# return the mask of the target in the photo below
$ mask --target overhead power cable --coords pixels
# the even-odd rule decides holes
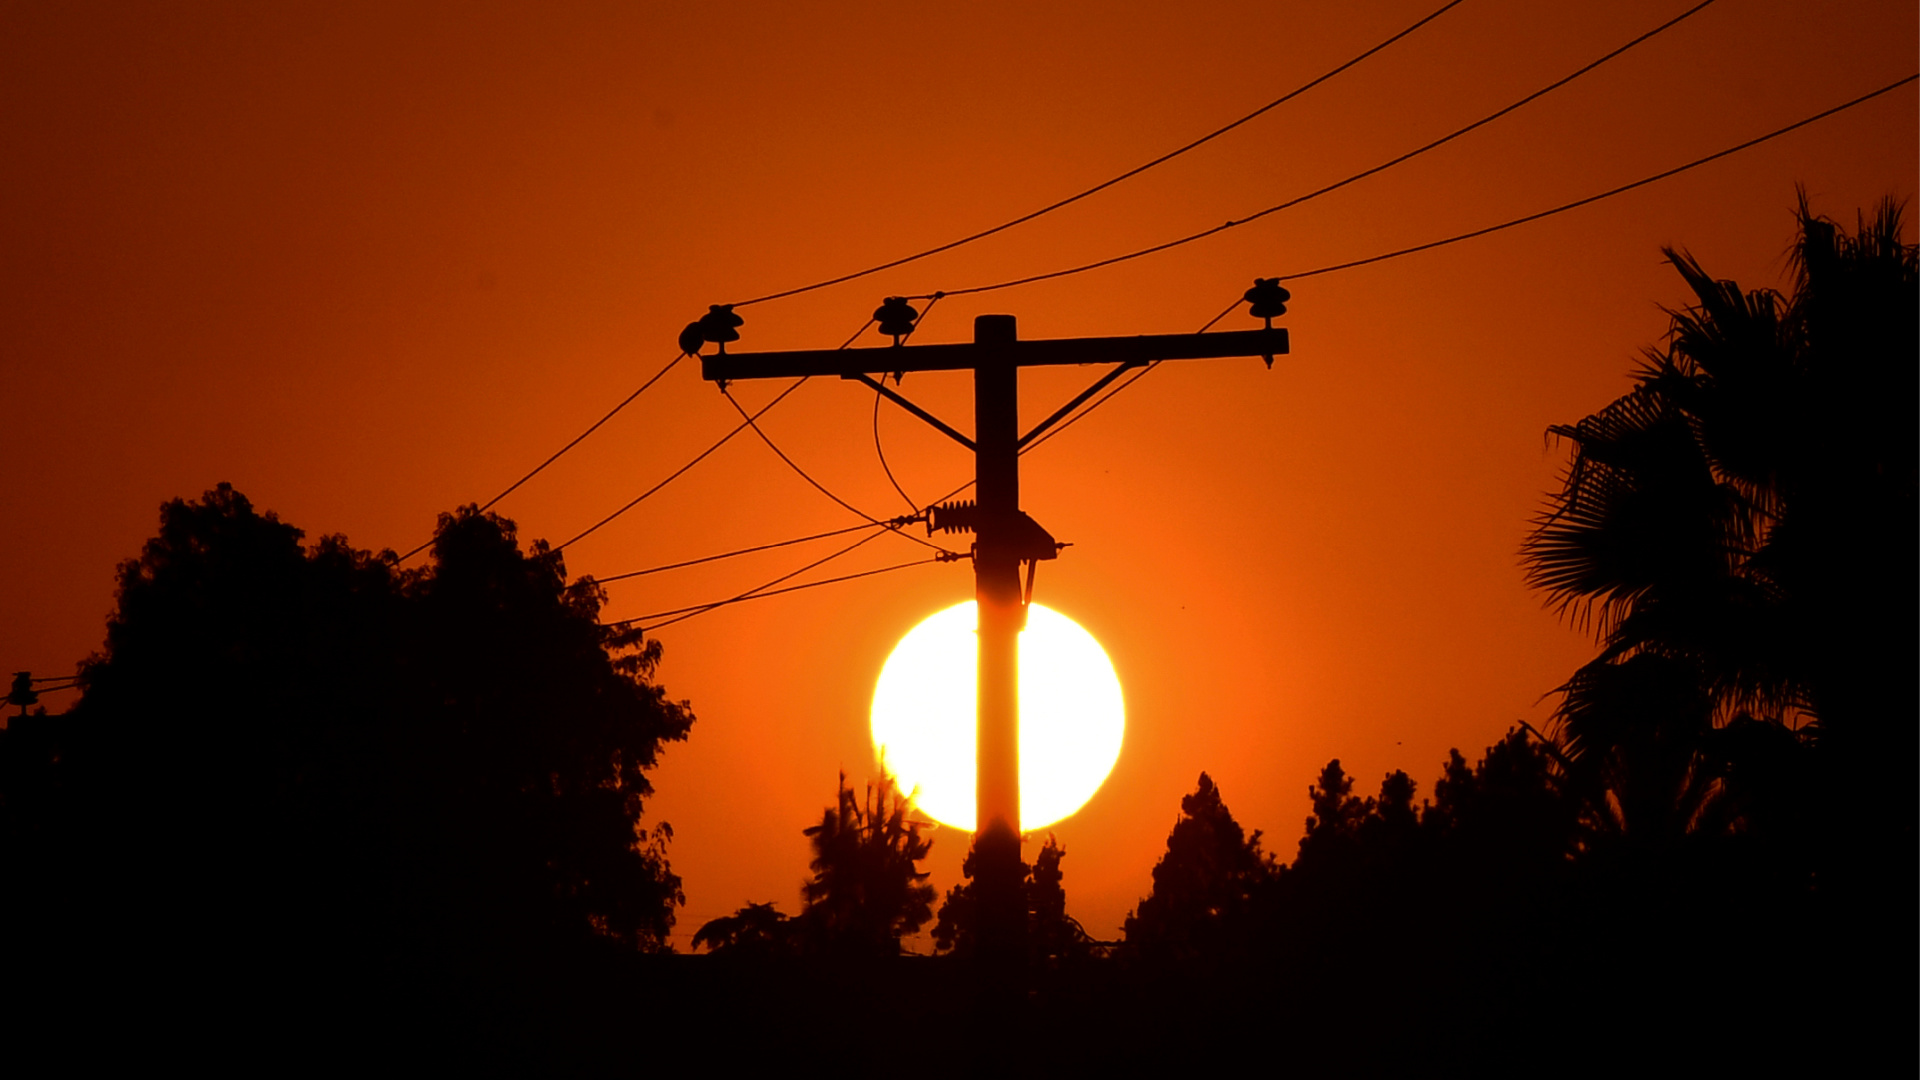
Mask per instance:
[[[668,613],[659,613],[607,624],[613,626],[641,623],[648,619],[674,614],[678,616],[669,621],[678,622],[703,612],[756,597],[782,583],[827,563],[838,559],[865,545],[882,534],[878,529],[868,535],[824,557],[730,598]],[[645,629],[656,629],[670,623],[662,623]]]
[[[1918,72],[1763,135],[1644,178],[1546,210],[1454,236],[1361,259],[1282,276],[1286,280],[1320,275],[1433,249],[1538,220],[1645,186],[1753,147],[1865,103],[1920,79]],[[805,567],[727,600],[626,620],[611,625],[622,625],[667,616],[670,620],[648,629],[658,628],[732,603],[843,581],[942,560],[939,556],[777,590],[775,584],[840,557],[880,534],[876,533]],[[1023,455],[1082,419],[1158,366],[1153,363],[1114,387],[1046,435],[1019,451]],[[935,502],[945,502],[972,486],[974,481],[965,481]],[[1238,300],[1206,323],[1201,332],[1209,329],[1238,306]]]
[[[948,561],[935,556],[835,577],[809,582],[783,588],[752,592],[718,602],[651,614],[609,625],[641,624],[645,630],[657,630],[703,613],[736,603],[764,598],[886,573],[910,567]],[[649,624],[650,619],[676,616],[656,624]]]
[[[871,530],[880,526],[868,524],[853,526],[786,540],[744,548],[722,553],[630,572],[595,578],[596,583],[604,584],[727,559],[799,544],[852,532]]]
[[[682,352],[607,413],[533,469],[478,508],[482,512],[486,511],[545,469],[614,417],[680,363],[688,355]],[[432,544],[432,540],[428,540],[399,557],[398,563],[404,563]]]
[[[1890,83],[1880,88],[1760,136],[1653,175],[1551,208],[1445,238],[1376,255],[1281,276],[1283,280],[1296,280],[1372,264],[1453,244],[1543,219],[1636,189],[1679,174],[1761,144],[1867,102],[1920,79],[1920,72]],[[1115,386],[1075,415],[1020,451],[1028,453],[1086,416],[1153,370],[1159,364],[1154,362]],[[1202,333],[1239,306],[1237,301],[1202,328]]]
[[[1464,0],[1451,0],[1426,16],[1336,67],[1239,118],[1168,153],[1077,193],[998,225],[910,255],[841,276],[737,302],[731,306],[736,308],[797,295],[851,281],[939,254],[1010,229],[1072,204],[1176,158],[1241,126],[1358,64],[1424,26]]]
[[[919,510],[919,504],[906,492],[892,471],[886,457],[881,439],[879,423],[880,406],[884,396],[876,389],[874,396],[871,422],[874,445],[879,463],[890,484],[894,489],[909,506]]]
[[[985,285],[943,290],[946,295],[968,295],[1000,290],[1075,275],[1180,247],[1253,222],[1327,194],[1424,154],[1506,115],[1586,74],[1683,21],[1718,0],[1703,0],[1692,8],[1560,79],[1484,117],[1409,152],[1315,190],[1250,214],[1173,240],[1068,268]]]
[[[868,516],[840,500],[812,479],[773,444],[758,427],[755,421],[769,411],[783,399],[808,380],[808,377],[800,377],[771,401],[756,412],[749,414],[728,393],[724,382],[720,383],[720,389],[727,399],[742,415],[743,421],[725,436],[708,449],[661,482],[590,528],[552,550],[558,552],[621,515],[688,470],[730,440],[742,430],[750,427],[792,468],[828,496],[867,520],[870,524],[866,526],[859,526],[837,532],[857,531],[863,528],[871,528],[899,533],[906,522],[902,519],[896,519],[889,521],[879,521]],[[696,560],[678,565],[689,565],[725,558],[755,550],[764,550],[770,547],[776,547],[837,534],[833,531],[793,541],[787,541]],[[862,545],[880,534],[877,530],[872,535],[865,537],[846,548],[795,572],[797,574],[838,557]],[[839,347],[843,350],[847,348],[877,320],[871,317]],[[674,567],[662,567],[651,570],[616,576],[616,578],[632,577]],[[794,576],[790,574],[769,583],[763,589]],[[949,556],[954,554],[936,545],[927,544]],[[908,538],[924,544],[926,542],[910,536]]]
[[[680,363],[687,354],[681,353],[606,414],[536,467],[479,508],[483,513],[539,473],[611,419]]]
[[[756,422],[758,414],[749,414],[732,395],[723,380],[718,387],[728,403],[742,416],[744,424],[795,473],[830,500],[873,525],[889,529],[917,543],[949,555],[957,554],[946,548],[904,532],[901,524],[883,521],[854,506],[834,493],[814,478],[779,447]],[[877,313],[839,347],[844,350],[879,319]],[[912,330],[918,327],[918,318],[902,339],[911,336]],[[933,305],[929,304],[926,310],[930,311]]]
[[[1861,96],[1755,138],[1650,176],[1545,210],[1449,237],[1364,258],[1285,275],[1285,280],[1295,280],[1371,264],[1445,246],[1546,218],[1654,183],[1761,144],[1798,129],[1857,106],[1920,79],[1920,72],[1905,77]]]
[[[741,424],[736,426],[701,453],[650,488],[601,520],[551,550],[558,553],[608,524],[652,496],[716,451],[751,425],[752,421],[763,415],[807,381],[808,377],[801,377]]]
[[[887,460],[881,438],[879,423],[880,405],[883,397],[880,386],[876,386],[875,390],[871,424],[875,450],[880,466],[892,487],[910,507],[917,511],[921,508],[904,489],[895,476]],[[904,345],[921,326],[938,302],[945,297],[943,293],[935,293],[916,319],[908,333],[902,337],[900,344]],[[884,383],[885,374],[883,372],[880,379]]]
[[[805,481],[832,501],[875,526],[887,528],[921,545],[950,554],[955,554],[951,550],[903,531],[902,527],[876,518],[841,498],[815,479],[789,456],[779,448],[731,394],[723,385],[720,391],[764,444]]]

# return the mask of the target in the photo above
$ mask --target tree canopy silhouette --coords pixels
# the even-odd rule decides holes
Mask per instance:
[[[1666,347],[1648,352],[1630,393],[1581,422],[1549,429],[1574,447],[1564,486],[1523,547],[1531,583],[1572,619],[1594,627],[1602,650],[1562,687],[1557,719],[1564,753],[1597,829],[1668,846],[1689,834],[1751,830],[1782,840],[1774,855],[1799,858],[1809,887],[1814,873],[1810,840],[1782,837],[1798,789],[1825,783],[1824,804],[1835,809],[1865,797],[1873,807],[1828,824],[1837,840],[1892,829],[1828,867],[1842,882],[1885,869],[1869,848],[1912,849],[1916,786],[1911,773],[1863,785],[1879,760],[1912,761],[1920,750],[1913,658],[1917,650],[1915,549],[1920,546],[1915,399],[1920,390],[1916,246],[1902,242],[1902,208],[1886,201],[1852,233],[1812,213],[1802,193],[1791,257],[1795,280],[1791,296],[1714,279],[1689,253],[1665,250],[1695,299],[1677,312]]]
[[[6,791],[0,801],[11,856],[35,860],[8,903],[34,909],[57,939],[115,949],[181,949],[197,964],[228,961],[282,972],[415,946],[456,954],[536,949],[595,939],[639,950],[663,950],[682,894],[665,858],[666,827],[641,827],[648,777],[663,744],[685,738],[694,717],[653,682],[660,646],[596,621],[602,593],[589,580],[567,585],[562,562],[539,545],[523,554],[512,523],[469,507],[440,518],[429,568],[401,572],[391,553],[369,554],[332,535],[303,546],[303,534],[224,484],[199,499],[165,504],[158,535],[122,567],[104,649],[81,666],[82,696],[67,716],[45,718],[35,741],[4,740]],[[17,843],[23,770],[58,804],[36,803],[37,842]],[[101,936],[136,911],[162,934]]]
[[[1230,941],[1244,940],[1254,895],[1274,872],[1274,861],[1261,850],[1258,830],[1249,837],[1231,815],[1211,777],[1202,772],[1195,793],[1182,797],[1180,814],[1168,839],[1167,852],[1152,870],[1152,890],[1124,920],[1124,943],[1129,952],[1151,958],[1181,960],[1222,952]]]
[[[812,850],[811,875],[802,887],[803,908],[798,916],[788,917],[771,903],[752,903],[729,915],[710,920],[695,934],[694,943],[718,955],[754,959],[800,957],[863,961],[896,956],[902,952],[902,939],[915,933],[932,918],[931,902],[937,893],[918,864],[931,852],[932,840],[921,835],[928,823],[908,817],[909,806],[890,776],[866,785],[864,798],[848,787],[844,771],[840,775],[835,801],[823,810],[819,822],[804,829]]]
[[[931,852],[932,840],[920,835],[927,823],[908,817],[908,804],[889,776],[866,786],[864,800],[848,787],[842,772],[834,805],[823,811],[820,822],[805,829],[814,854],[810,864],[812,876],[803,887],[804,906],[797,923],[806,949],[851,958],[893,956],[901,951],[901,939],[918,931],[931,917],[935,890],[917,864]]]
[[[1077,920],[1067,914],[1063,871],[1060,864],[1066,852],[1051,832],[1031,865],[1023,864],[1023,887],[1026,897],[1028,917],[1026,941],[1031,960],[1038,965],[1053,966],[1085,959],[1095,954],[1096,943]],[[972,882],[977,865],[975,852],[970,850],[962,865],[963,882],[950,888],[938,911],[933,935],[937,952],[961,956],[972,956],[976,945],[977,911]]]

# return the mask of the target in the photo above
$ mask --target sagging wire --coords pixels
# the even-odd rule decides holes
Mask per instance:
[[[556,554],[603,527],[652,496],[716,451],[808,381],[808,377],[801,377],[787,387],[776,397],[697,456],[649,489],[603,519],[550,550]]]
[[[1342,73],[1419,29],[1459,4],[1463,0],[1451,0],[1424,17],[1354,57],[1247,114],[1170,152],[1082,191],[1001,224],[919,252],[851,273],[738,302],[729,307],[746,306],[802,294],[861,278],[948,251],[1012,228],[1074,203],[1182,155],[1223,135]]]
[[[1176,239],[1107,258],[1063,269],[985,285],[945,290],[947,295],[970,295],[1000,290],[1075,275],[1180,247],[1253,222],[1332,192],[1426,153],[1496,120],[1553,91],[1558,89],[1669,29],[1717,1],[1703,0],[1690,9],[1554,82],[1484,117],[1409,152],[1310,192],[1236,219]]]
[[[872,417],[872,432],[877,458],[890,484],[908,505],[918,513],[924,509],[904,489],[892,471],[885,455],[880,433],[879,420],[882,395],[876,386]],[[930,297],[927,306],[914,319],[906,334],[897,339],[897,344],[904,345],[923,323],[938,302],[946,295],[937,292]],[[895,372],[896,386],[900,381],[900,373]],[[885,372],[880,377],[885,379]]]
[[[483,513],[544,470],[609,421],[680,363],[689,354],[684,350],[607,413],[533,469],[479,507],[479,511]],[[399,557],[395,565],[403,564],[433,543],[430,538]]]
[[[853,532],[869,530],[879,527],[871,524],[865,524],[739,549],[722,553],[593,579],[600,585],[732,558],[809,542]],[[896,523],[908,523],[907,518],[893,519]]]

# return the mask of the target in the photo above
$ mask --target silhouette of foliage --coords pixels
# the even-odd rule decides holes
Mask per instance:
[[[303,534],[224,484],[199,499],[165,504],[158,534],[122,567],[104,649],[81,667],[82,696],[68,715],[37,720],[37,781],[17,783],[12,765],[28,740],[6,739],[3,807],[10,858],[30,858],[8,903],[41,917],[53,941],[118,943],[111,948],[163,951],[155,960],[236,965],[281,982],[310,965],[340,969],[401,949],[449,954],[532,954],[558,943],[604,941],[639,950],[664,950],[682,892],[664,857],[669,830],[639,825],[661,745],[686,737],[693,714],[652,683],[659,645],[597,624],[601,592],[589,582],[566,584],[563,565],[540,545],[523,555],[511,523],[469,507],[440,519],[430,568],[401,572],[391,552],[358,552],[336,535],[302,546]],[[101,936],[135,909],[166,934]],[[25,824],[37,837],[30,846],[14,843]]]
[[[1031,865],[1023,863],[1023,885],[1028,907],[1027,943],[1032,962],[1049,967],[1085,959],[1094,955],[1096,943],[1077,920],[1067,914],[1064,874],[1060,864],[1066,853],[1051,832]],[[937,952],[962,956],[972,956],[978,926],[972,882],[976,867],[976,854],[971,849],[961,868],[965,881],[950,888],[940,907],[933,935]]]
[[[795,946],[792,919],[770,903],[749,903],[732,915],[718,917],[703,924],[691,940],[695,948],[706,948],[711,954],[757,960],[765,960],[790,954]]]
[[[1715,279],[1688,253],[1666,249],[1695,301],[1677,312],[1665,347],[1649,351],[1629,394],[1581,422],[1549,429],[1574,448],[1564,487],[1524,545],[1530,582],[1576,621],[1593,623],[1601,652],[1561,686],[1555,732],[1569,790],[1584,803],[1590,871],[1627,905],[1664,910],[1675,896],[1738,898],[1745,917],[1806,918],[1798,903],[1819,897],[1826,917],[1870,939],[1910,922],[1920,885],[1911,860],[1888,860],[1886,852],[1914,850],[1920,786],[1910,768],[1888,774],[1882,763],[1920,756],[1913,659],[1919,649],[1920,425],[1913,403],[1920,390],[1920,248],[1903,242],[1903,208],[1885,201],[1851,233],[1810,211],[1803,191],[1790,256],[1795,278],[1790,296]]]
[[[1916,353],[1920,348],[1917,248],[1902,242],[1902,208],[1886,201],[1851,234],[1812,213],[1801,194],[1792,296],[1715,279],[1690,254],[1666,249],[1696,301],[1674,315],[1667,347],[1649,352],[1629,394],[1579,423],[1549,429],[1574,447],[1564,487],[1525,544],[1530,581],[1573,618],[1594,624],[1602,652],[1562,686],[1558,734],[1598,826],[1659,844],[1702,829],[1722,834],[1746,828],[1751,799],[1731,798],[1737,778],[1805,759],[1790,748],[1806,739],[1835,753],[1827,772],[1837,783],[1854,783],[1883,754],[1910,760],[1920,751],[1912,661],[1916,648],[1916,489]],[[1914,784],[1903,778],[1869,817],[1906,823],[1897,834],[1911,839]],[[1749,766],[1724,754],[1770,753],[1770,764]],[[1748,736],[1718,737],[1736,722]]]
[[[1127,917],[1123,925],[1125,947],[1134,954],[1161,960],[1179,960],[1223,952],[1229,943],[1244,937],[1254,896],[1276,869],[1273,860],[1261,851],[1259,831],[1248,837],[1231,815],[1212,779],[1203,771],[1193,794],[1182,797],[1181,812],[1169,837],[1167,851],[1152,871],[1152,890]]]
[[[890,777],[866,785],[864,799],[847,787],[845,773],[841,773],[835,803],[823,811],[820,822],[805,829],[813,851],[811,878],[802,887],[804,907],[793,923],[802,952],[861,960],[900,954],[902,938],[915,933],[931,919],[935,890],[917,864],[931,852],[932,839],[920,836],[927,823],[908,817],[908,805]]]

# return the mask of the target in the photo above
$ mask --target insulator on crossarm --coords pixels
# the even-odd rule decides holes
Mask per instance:
[[[1271,328],[1271,320],[1285,314],[1287,301],[1291,299],[1290,292],[1281,286],[1278,278],[1255,279],[1255,285],[1244,294],[1243,299],[1251,305],[1250,312],[1253,316],[1266,320],[1268,328]]]
[[[38,702],[40,696],[32,687],[33,680],[29,672],[23,671],[14,674],[9,694],[6,699],[6,704],[18,706],[22,710],[23,716],[27,707]]]
[[[904,337],[912,333],[920,313],[910,305],[904,297],[886,297],[881,305],[872,316],[878,322],[880,333],[893,337],[895,345],[899,345]]]
[[[1253,286],[1244,294],[1243,299],[1250,304],[1250,314],[1263,319],[1267,330],[1272,330],[1272,320],[1286,313],[1286,303],[1291,297],[1290,292],[1281,286],[1279,278],[1256,278]],[[1263,353],[1263,359],[1270,370],[1273,363],[1273,355]]]
[[[736,328],[744,324],[744,320],[733,312],[733,305],[717,305],[710,305],[709,312],[698,321],[703,341],[717,343],[720,352],[724,355],[726,342],[740,340]]]

